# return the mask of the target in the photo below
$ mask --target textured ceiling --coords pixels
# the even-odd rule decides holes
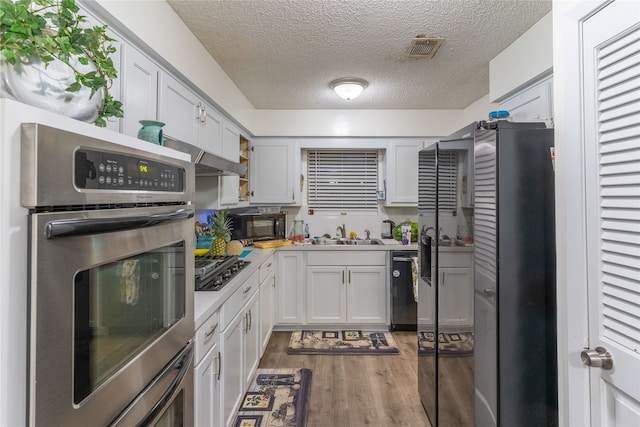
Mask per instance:
[[[461,109],[489,93],[489,61],[509,45],[551,10],[551,1],[496,0],[233,0],[167,0],[170,5],[254,106],[262,109]],[[445,41],[432,59],[403,59],[403,55],[412,38],[419,34],[444,37]],[[339,77],[359,77],[369,81],[369,86],[359,98],[349,101],[340,100],[329,88],[329,82]]]

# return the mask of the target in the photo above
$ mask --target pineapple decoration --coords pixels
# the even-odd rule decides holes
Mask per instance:
[[[215,237],[210,252],[212,256],[221,256],[225,255],[226,244],[230,241],[232,228],[231,219],[229,218],[227,209],[220,211],[216,211],[213,216],[209,215],[208,220],[211,226],[212,233]]]

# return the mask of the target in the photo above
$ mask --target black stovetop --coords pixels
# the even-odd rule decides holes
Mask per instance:
[[[221,289],[250,262],[238,258],[238,256],[219,256],[217,257],[207,256],[205,257],[196,257],[195,262],[195,291],[217,291]]]

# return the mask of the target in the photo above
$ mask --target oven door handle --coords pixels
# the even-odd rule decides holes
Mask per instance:
[[[194,212],[191,210],[184,210],[182,209],[171,213],[129,217],[113,218],[78,219],[60,220],[50,221],[46,226],[46,235],[48,239],[113,232],[123,231],[148,227],[184,220],[194,217]]]
[[[139,427],[146,427],[153,424],[166,408],[173,398],[184,379],[186,374],[192,369],[193,355],[193,344],[191,341],[184,350],[168,364],[164,369],[147,387],[110,425],[110,427],[121,426],[135,425]],[[154,392],[156,388],[165,389],[157,400],[152,404],[144,399],[146,395],[158,395]],[[172,380],[169,385],[165,385],[168,380]],[[174,376],[173,380],[170,376]]]

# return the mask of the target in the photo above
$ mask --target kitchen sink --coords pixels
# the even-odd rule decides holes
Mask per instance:
[[[465,245],[464,241],[459,239],[443,239],[438,241],[438,245],[440,246],[451,247],[451,246],[458,247],[464,247]]]
[[[335,238],[321,238],[312,240],[312,244],[317,245],[351,245],[355,246],[362,245],[383,245],[382,241],[378,239],[372,239],[368,240],[362,239],[357,239]]]

